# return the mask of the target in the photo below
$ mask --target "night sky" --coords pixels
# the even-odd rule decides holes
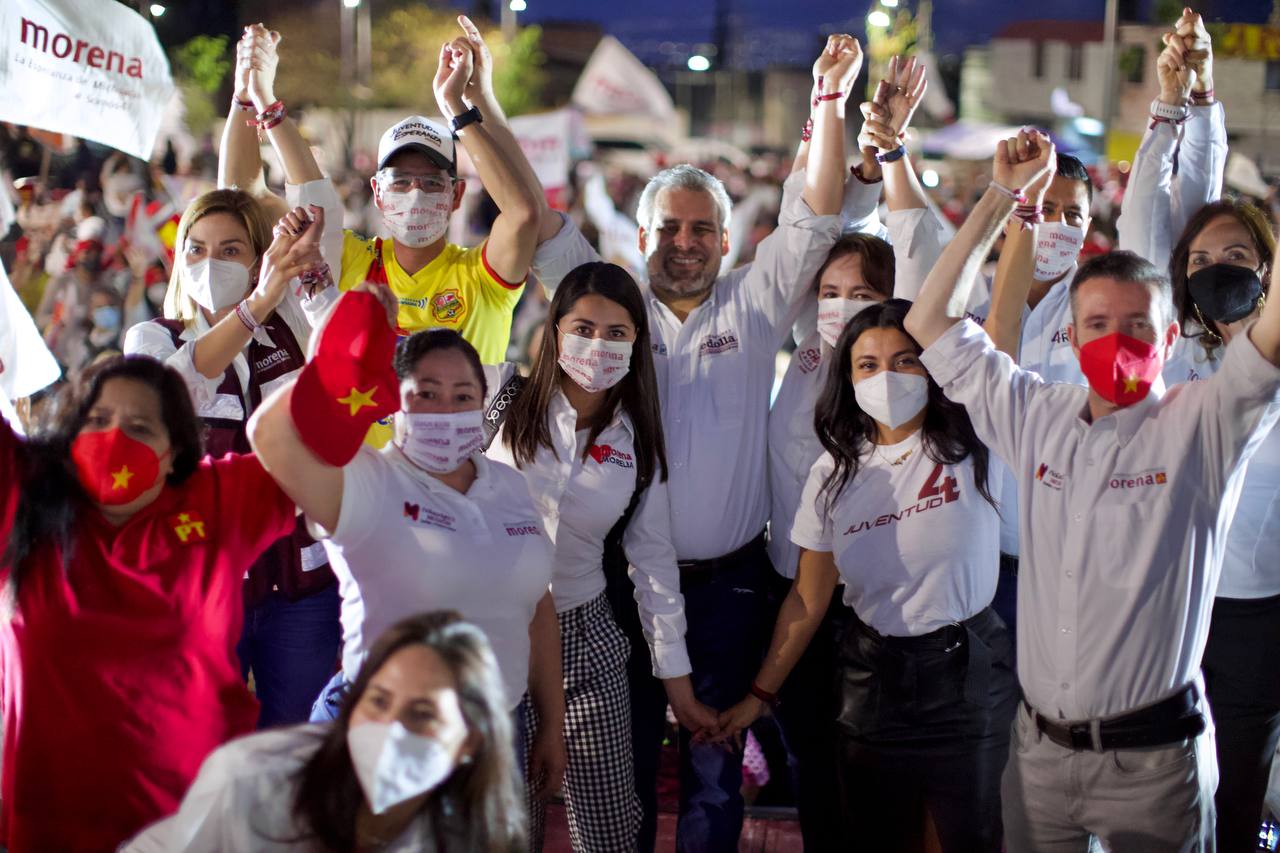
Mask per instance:
[[[714,0],[642,0],[623,4],[608,0],[527,0],[528,9],[520,15],[522,21],[534,23],[546,20],[592,20],[600,23],[648,62],[660,61],[662,42],[693,44],[712,41]],[[865,15],[872,5],[871,0],[728,0],[734,28],[747,37],[757,54],[786,53],[798,42],[808,45],[820,32],[845,31],[861,36]],[[935,40],[939,53],[960,52],[966,45],[984,43],[1004,25],[1019,19],[1103,19],[1104,0],[934,0]],[[1264,22],[1271,12],[1272,0],[1203,0],[1200,7],[1208,18],[1234,22]],[[1153,0],[1137,0],[1135,5],[1145,13]],[[454,0],[455,4],[474,7],[474,0]],[[758,60],[749,64],[769,64]]]

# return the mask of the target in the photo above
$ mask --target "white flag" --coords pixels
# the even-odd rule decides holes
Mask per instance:
[[[161,118],[173,90],[168,62],[151,25],[144,18],[121,3],[104,0],[4,0],[0,5],[0,106],[0,120],[91,139],[143,159],[150,159]]]
[[[59,366],[46,346],[33,321],[10,282],[2,266],[0,266],[0,395],[11,400],[29,396],[58,379],[61,373]]]
[[[605,35],[596,47],[574,89],[572,101],[590,114],[648,115],[658,119],[670,119],[674,113],[674,105],[668,92],[655,74],[613,36]]]

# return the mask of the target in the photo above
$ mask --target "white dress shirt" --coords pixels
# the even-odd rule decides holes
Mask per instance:
[[[787,578],[795,578],[799,549],[790,536],[791,525],[809,472],[824,451],[814,430],[815,405],[828,374],[829,355],[816,329],[808,333],[793,353],[770,412],[768,427],[768,457],[771,499],[769,553],[775,571]],[[895,256],[894,297],[914,298],[941,251],[940,228],[934,215],[927,208],[891,212],[885,217]],[[878,218],[865,217],[860,221],[868,227],[881,228]],[[846,190],[846,217],[850,193]],[[855,177],[849,182],[861,186]]]
[[[1116,224],[1120,249],[1133,251],[1163,269],[1168,265],[1173,246],[1189,220],[1202,206],[1220,198],[1227,151],[1225,116],[1221,102],[1205,106],[1190,106],[1188,119],[1181,127],[1165,122],[1152,123],[1148,128],[1134,158],[1120,216]]]
[[[715,284],[709,297],[682,322],[643,285],[648,311],[670,473],[672,542],[680,560],[716,558],[744,546],[764,529],[770,510],[767,469],[767,418],[775,371],[775,354],[790,331],[797,309],[839,233],[840,216],[815,216],[800,197],[782,208],[778,228],[758,246],[754,262],[723,275]],[[599,258],[575,226],[565,221],[558,235],[537,248],[533,272],[550,293],[573,268]]]
[[[964,320],[943,334],[922,356],[926,366],[950,398],[966,406],[978,436],[1014,468],[1020,487],[1020,532],[1023,545],[1018,594],[1019,624],[1017,658],[1020,682],[1029,702],[1044,714],[1075,720],[1115,715],[1157,702],[1197,679],[1224,551],[1225,535],[1244,480],[1244,465],[1280,415],[1280,370],[1262,357],[1244,334],[1230,345],[1217,376],[1164,391],[1160,381],[1143,401],[1088,424],[1086,387],[1046,382],[995,350],[982,329]]]
[[[1280,595],[1280,428],[1273,428],[1248,463],[1240,496],[1228,533],[1221,577],[1217,591],[1219,597],[1238,599],[1256,599]],[[1204,379],[1216,373],[1222,364],[1220,348],[1217,358],[1210,358],[1196,340],[1179,337],[1173,358],[1164,366],[1163,377],[1167,385]]]
[[[580,607],[604,593],[606,584],[602,563],[605,538],[625,512],[637,485],[635,430],[629,417],[620,410],[588,449],[584,446],[590,431],[576,429],[577,413],[557,388],[550,403],[548,426],[554,449],[540,447],[532,464],[520,470],[525,477],[544,529],[554,544],[551,589],[558,614]],[[642,629],[651,652],[654,677],[671,678],[690,674],[691,668],[684,641],[685,627],[684,604],[671,538],[668,487],[659,470],[641,498],[623,536],[622,545],[629,562],[629,573],[635,585]],[[498,432],[487,451],[489,458],[515,467],[514,457],[504,441],[505,427]]]
[[[381,633],[400,619],[426,611],[455,610],[484,631],[492,646],[502,673],[510,708],[517,705],[526,689],[530,650],[529,628],[537,603],[547,591],[551,575],[552,550],[523,476],[508,466],[473,453],[477,477],[464,495],[412,464],[392,442],[380,452],[363,445],[354,460],[344,467],[342,503],[336,530],[322,538],[342,594],[343,671],[354,682],[369,647]]]
[[[310,828],[300,825],[294,813],[299,771],[312,758],[329,729],[327,725],[312,724],[271,729],[233,740],[209,754],[176,813],[150,826],[121,847],[121,853],[224,853],[228,851],[252,851],[256,853],[285,853],[291,851],[319,851],[318,845],[305,843]],[[387,853],[437,853],[430,820],[424,816],[415,820],[383,850]]]
[[[794,543],[808,550],[832,553],[845,587],[843,599],[866,625],[885,636],[918,636],[974,616],[990,604],[996,589],[999,560],[998,513],[976,488],[972,456],[955,465],[940,466],[926,455],[919,431],[898,444],[865,447],[857,476],[848,483],[833,503],[822,489],[835,464],[830,454],[824,453],[810,472],[791,532]],[[998,502],[1000,479],[988,477],[988,490]]]

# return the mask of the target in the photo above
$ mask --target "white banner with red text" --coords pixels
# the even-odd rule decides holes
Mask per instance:
[[[94,140],[145,160],[150,158],[161,119],[174,89],[166,56],[149,21],[123,4],[102,0],[4,0],[0,5],[0,106],[0,120]]]

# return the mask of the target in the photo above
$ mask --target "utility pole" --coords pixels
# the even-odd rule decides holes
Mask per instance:
[[[1112,127],[1112,121],[1115,109],[1117,76],[1117,40],[1119,0],[1106,0],[1104,31],[1104,53],[1105,71],[1104,78],[1103,121],[1105,133],[1104,139],[1109,140]]]

